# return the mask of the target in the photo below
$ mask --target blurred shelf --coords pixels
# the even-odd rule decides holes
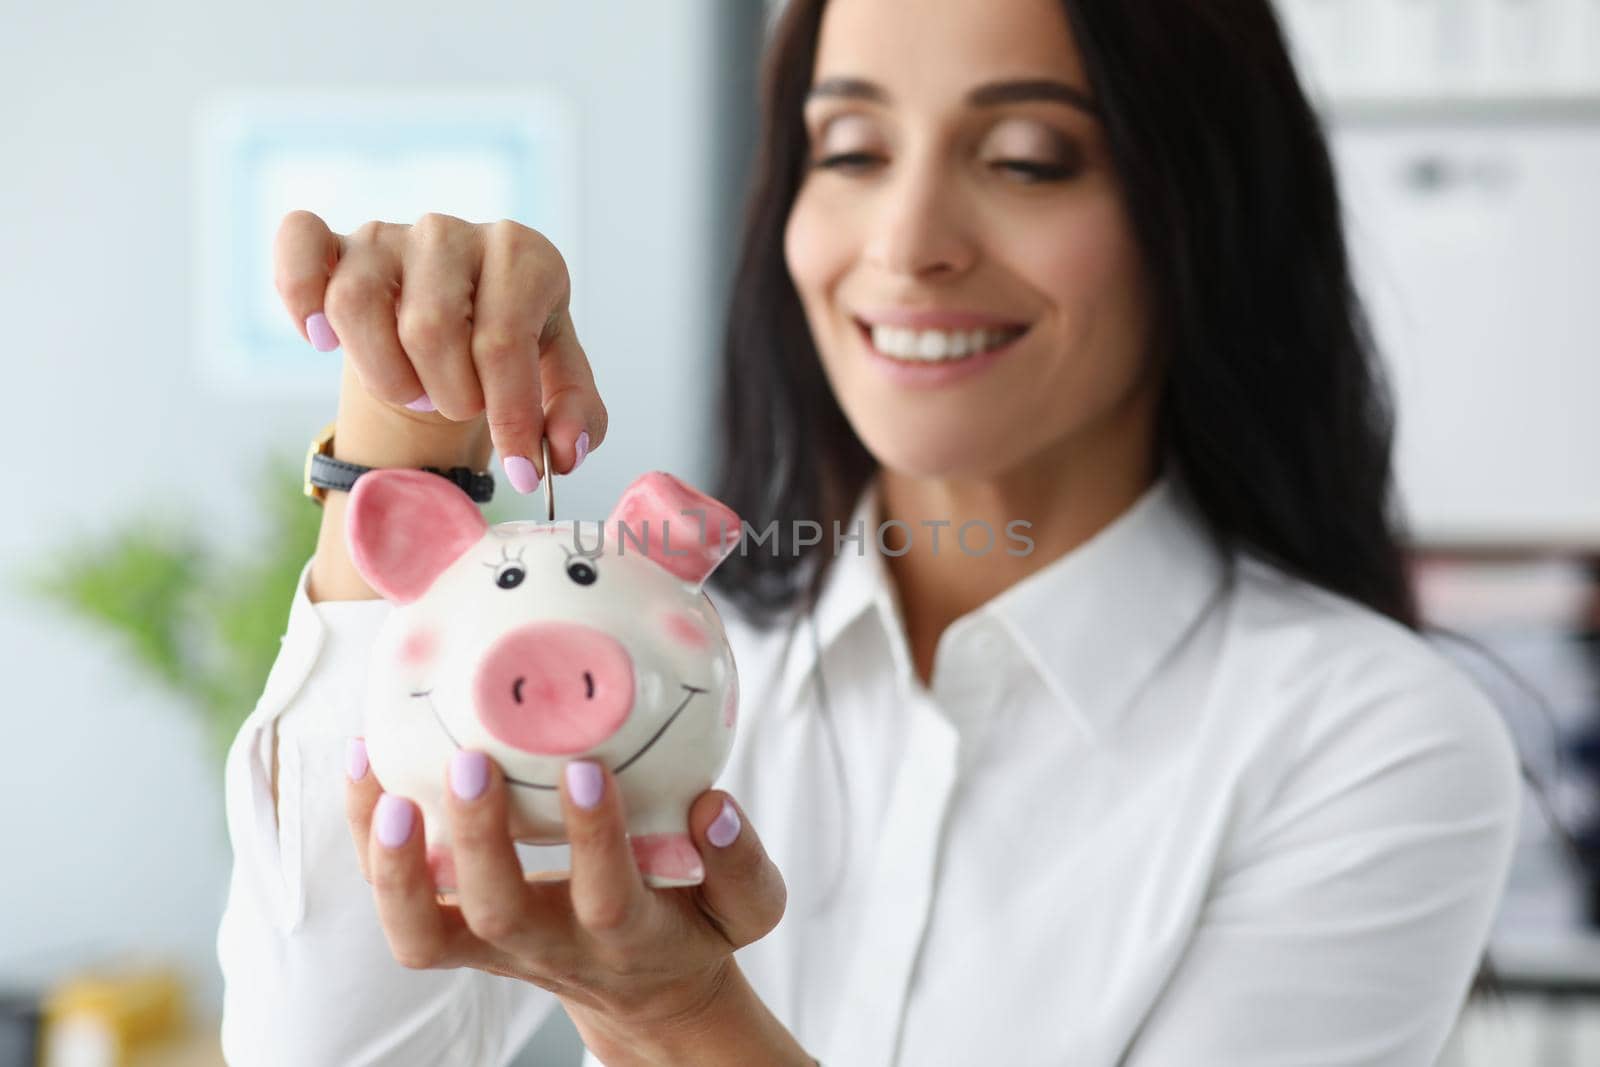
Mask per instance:
[[[1530,992],[1600,997],[1600,932],[1584,930],[1505,934],[1492,938],[1489,949],[1491,961],[1502,985],[1510,992]]]
[[[1313,100],[1319,111],[1340,123],[1372,124],[1409,123],[1420,121],[1600,121],[1600,90],[1568,93],[1512,94],[1347,94],[1321,97]]]

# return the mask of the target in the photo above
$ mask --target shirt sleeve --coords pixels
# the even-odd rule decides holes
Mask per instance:
[[[1342,688],[1337,714],[1308,715],[1296,753],[1270,804],[1224,858],[1185,952],[1122,1062],[1127,1067],[1357,1067],[1431,1067],[1454,1026],[1488,937],[1509,870],[1521,809],[1520,766],[1509,733],[1495,708],[1464,675],[1443,659],[1423,683],[1354,682]]]
[[[216,946],[224,980],[221,1044],[230,1067],[296,1067],[433,1064],[497,1065],[509,1062],[558,1002],[552,993],[527,983],[470,969],[410,970],[394,961],[376,914],[371,888],[362,876],[343,812],[347,738],[361,734],[361,699],[370,651],[391,606],[382,600],[311,603],[307,594],[310,560],[300,572],[280,650],[258,703],[229,747],[224,794],[234,863]],[[270,782],[274,743],[279,751],[279,801],[275,815]]]

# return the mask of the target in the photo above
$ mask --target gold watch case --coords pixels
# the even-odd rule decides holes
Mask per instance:
[[[336,420],[333,420],[320,430],[309,446],[306,455],[303,474],[303,494],[321,506],[326,495],[326,490],[320,486],[313,485],[310,479],[312,459],[317,455],[331,455]]]

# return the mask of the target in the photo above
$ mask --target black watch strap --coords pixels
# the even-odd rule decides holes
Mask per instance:
[[[327,490],[349,491],[361,475],[374,469],[340,460],[324,454],[316,454],[311,457],[309,479],[311,484]],[[465,466],[458,466],[447,469],[432,467],[419,468],[443,477],[457,485],[476,503],[486,503],[493,499],[495,485],[493,476],[488,472],[476,472]]]

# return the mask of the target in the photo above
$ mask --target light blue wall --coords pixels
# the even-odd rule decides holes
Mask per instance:
[[[720,337],[723,282],[747,144],[728,134],[750,107],[751,19],[730,1],[355,4],[285,0],[271,5],[77,3],[10,5],[0,39],[0,253],[8,520],[0,525],[0,556],[14,569],[74,531],[110,531],[131,508],[150,506],[187,517],[208,535],[248,544],[258,533],[258,487],[249,484],[263,449],[299,448],[334,411],[338,354],[331,354],[326,395],[258,403],[213,395],[199,384],[192,348],[191,115],[208,92],[240,88],[471,86],[566,93],[577,112],[581,150],[579,330],[610,413],[609,441],[562,490],[562,514],[600,516],[631,477],[658,466],[702,482],[708,470],[702,436],[713,398],[705,375]],[[118,950],[172,954],[191,970],[205,1007],[220,1002],[213,943],[229,865],[218,764],[188,709],[144,680],[96,632],[3,593],[0,634],[6,692],[0,711],[0,985],[36,982]]]

